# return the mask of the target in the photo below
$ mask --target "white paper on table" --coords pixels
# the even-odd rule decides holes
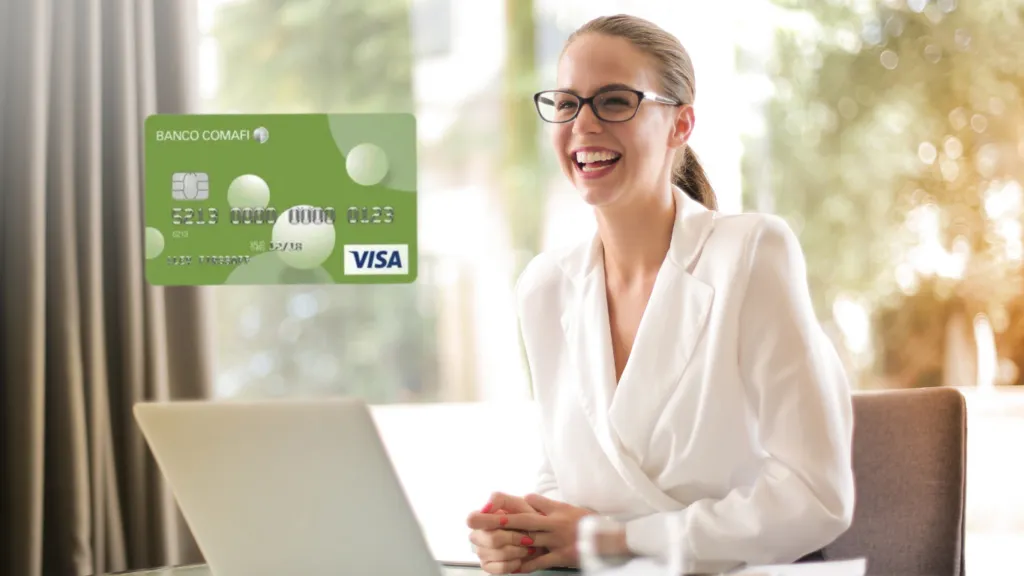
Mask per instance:
[[[730,572],[728,576],[865,576],[866,570],[866,560],[862,558],[848,560],[816,562],[810,562],[795,564],[759,566],[751,566],[734,572]]]
[[[809,562],[797,564],[750,566],[726,572],[722,576],[865,576],[866,570],[866,559],[860,558],[851,560],[815,562]],[[668,576],[665,565],[648,558],[637,558],[621,566],[606,568],[600,571],[600,576]]]

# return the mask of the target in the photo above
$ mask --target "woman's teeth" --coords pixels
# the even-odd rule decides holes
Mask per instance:
[[[612,160],[619,158],[621,154],[609,151],[589,151],[585,152],[576,152],[576,161],[579,163],[585,164],[594,162]]]
[[[575,159],[581,171],[587,173],[600,171],[615,163],[622,156],[618,153],[609,151],[590,151],[586,152],[576,152]]]

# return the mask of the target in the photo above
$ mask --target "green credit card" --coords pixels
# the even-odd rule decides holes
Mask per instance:
[[[409,114],[315,114],[233,115],[152,115],[145,122],[145,275],[152,285],[371,284],[413,283],[417,275],[417,183],[415,118]]]

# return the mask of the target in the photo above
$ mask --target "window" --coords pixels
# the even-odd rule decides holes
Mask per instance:
[[[236,397],[356,395],[375,403],[426,402],[441,400],[438,332],[445,320],[439,311],[438,285],[434,282],[444,262],[428,253],[420,256],[420,281],[412,285],[372,286],[337,285],[295,286],[226,286],[216,289],[219,341],[217,394]],[[336,112],[414,111],[408,6],[403,0],[378,0],[372,12],[359,2],[343,2],[247,0],[215,1],[201,3],[207,65],[203,80],[206,110],[216,112]]]
[[[537,84],[551,86],[563,40],[576,27],[596,15],[625,11],[653,20],[681,38],[693,60],[698,80],[697,127],[692,139],[726,211],[759,210],[783,215],[801,238],[815,310],[845,358],[857,388],[956,385],[993,389],[1024,384],[1024,132],[1024,18],[998,0],[858,0],[850,2],[747,0],[736,2],[533,0]],[[304,286],[218,287],[220,395],[245,396],[356,394],[377,404],[526,399],[530,393],[520,357],[511,292],[521,253],[572,241],[592,230],[592,218],[557,169],[539,128],[527,186],[509,181],[503,154],[508,114],[532,110],[527,85],[520,101],[503,101],[505,45],[505,1],[460,0],[201,0],[203,105],[209,112],[416,112],[419,143],[420,280],[412,286]],[[1006,519],[1019,507],[1000,495],[969,512],[977,551],[990,542],[1019,542],[1024,529]],[[999,425],[1016,431],[1022,417],[1002,415]],[[997,451],[980,460],[997,462]]]
[[[412,3],[412,20],[415,55],[420,58],[438,57],[447,55],[451,52],[453,33],[452,0],[417,0]]]

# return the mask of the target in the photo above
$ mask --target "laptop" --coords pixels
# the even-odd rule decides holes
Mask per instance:
[[[396,576],[451,576],[483,573],[478,567],[446,566],[435,559],[385,449],[367,404],[357,398],[334,399],[141,403],[134,405],[134,416],[214,576],[276,576],[290,574],[309,576],[381,575]]]

